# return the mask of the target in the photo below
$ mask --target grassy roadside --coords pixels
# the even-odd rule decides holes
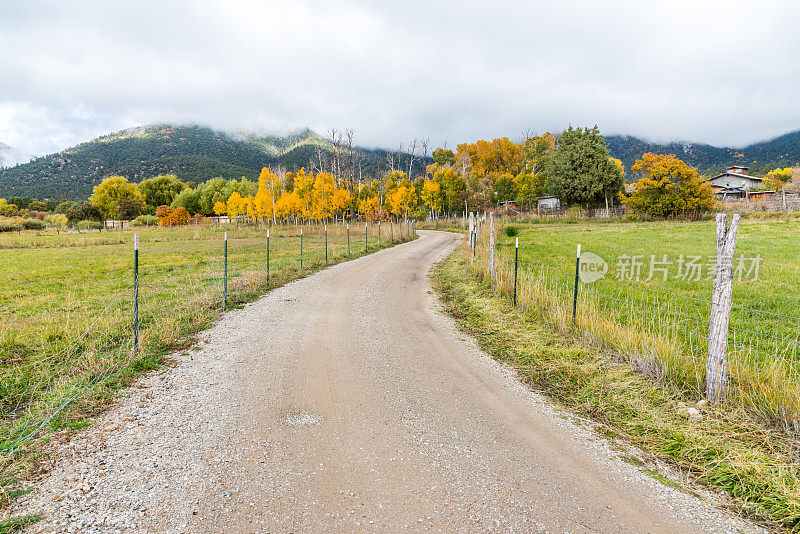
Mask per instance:
[[[518,309],[513,308],[507,298],[493,294],[488,280],[475,272],[459,249],[435,268],[433,281],[446,309],[464,330],[477,339],[482,348],[495,358],[513,366],[527,384],[555,399],[574,412],[597,422],[601,431],[613,439],[625,440],[643,451],[645,462],[663,460],[686,472],[698,484],[728,493],[733,509],[778,531],[800,532],[800,456],[795,444],[784,435],[761,427],[744,412],[728,406],[724,411],[705,411],[702,420],[689,420],[681,409],[683,399],[680,392],[635,372],[630,365],[573,337],[565,337]]]
[[[115,402],[121,390],[131,385],[138,376],[169,363],[168,355],[177,350],[188,350],[194,342],[197,333],[213,325],[222,314],[217,285],[201,285],[203,275],[191,272],[199,261],[206,261],[206,242],[193,240],[190,231],[181,240],[179,233],[162,230],[153,230],[150,241],[141,240],[144,245],[155,243],[163,249],[143,257],[147,261],[165,263],[168,267],[150,275],[156,280],[143,287],[140,297],[145,306],[140,307],[140,355],[129,356],[131,321],[128,301],[123,302],[125,311],[111,326],[119,326],[119,332],[104,333],[98,343],[79,343],[71,353],[59,353],[59,359],[38,351],[33,342],[22,361],[0,359],[0,369],[7,373],[0,382],[0,394],[10,397],[9,378],[19,368],[32,369],[41,374],[34,386],[25,387],[25,400],[42,391],[42,399],[37,406],[37,422],[44,419],[39,415],[52,413],[55,402],[48,395],[56,387],[81,393],[73,401],[66,404],[33,439],[0,462],[0,509],[25,492],[21,481],[38,479],[48,470],[47,449],[48,442],[65,442],[75,432],[87,426]],[[371,234],[365,251],[364,233],[353,232],[352,247],[348,247],[345,231],[330,229],[326,257],[324,235],[305,228],[303,270],[298,267],[299,242],[296,236],[278,235],[273,227],[271,265],[269,283],[265,277],[263,238],[258,232],[230,231],[228,307],[236,307],[257,299],[266,292],[330,266],[411,240],[395,232],[393,244],[386,235],[379,242]],[[102,249],[110,244],[104,243],[80,247],[58,244],[53,247],[33,247],[29,249],[41,255],[53,248],[67,247],[84,256],[99,254],[98,264],[110,270],[118,267],[115,263],[102,261],[113,254]],[[42,286],[36,295],[48,294],[55,310],[40,311],[34,316],[47,315],[53,320],[63,309],[58,307],[58,287]],[[158,291],[171,286],[197,286],[180,292],[170,291],[170,298],[146,300],[148,287]],[[12,296],[0,292],[0,310],[25,307]],[[34,522],[34,518],[7,518],[5,522],[0,521],[0,533],[18,528],[22,520]],[[11,417],[0,419],[0,430],[13,430],[13,425],[27,414],[19,410],[16,421]],[[37,326],[42,321],[32,321],[25,325],[33,340],[43,337]],[[55,376],[56,372],[74,375],[74,383],[59,384]],[[20,270],[36,261],[16,256],[5,259],[9,262],[26,263],[17,266]],[[83,283],[83,272],[76,272],[69,287],[73,288]],[[31,385],[33,371],[18,373]],[[38,360],[47,363],[58,360],[62,367],[38,365]],[[12,332],[19,320],[0,332]],[[127,274],[128,266],[124,264],[120,269]],[[72,272],[65,267],[65,276]],[[91,278],[84,284],[91,286]]]

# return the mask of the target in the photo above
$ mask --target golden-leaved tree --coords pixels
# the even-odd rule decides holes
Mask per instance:
[[[408,212],[416,206],[417,198],[416,191],[413,186],[401,185],[390,194],[389,199],[391,207],[391,213],[398,216],[408,217]]]
[[[433,213],[438,213],[442,208],[441,185],[433,180],[425,180],[422,190],[420,194],[422,202],[429,211]]]
[[[634,184],[632,193],[623,196],[622,201],[636,213],[656,217],[695,217],[705,212],[715,209],[718,205],[710,185],[702,181],[697,169],[688,165],[674,155],[660,155],[645,153],[641,160],[637,160],[631,169],[633,173],[644,176]]]
[[[136,185],[128,182],[127,178],[120,176],[112,176],[105,179],[98,185],[94,187],[93,192],[89,200],[102,211],[105,216],[112,219],[117,217],[119,209],[119,202],[123,200],[143,200],[142,194]]]
[[[766,190],[779,190],[788,186],[793,178],[793,169],[788,167],[786,168],[777,168],[769,172],[764,178],[762,184],[762,188]]]
[[[244,214],[244,212],[246,205],[244,198],[236,191],[234,191],[227,200],[226,207],[227,216],[231,219],[236,219],[239,215]]]

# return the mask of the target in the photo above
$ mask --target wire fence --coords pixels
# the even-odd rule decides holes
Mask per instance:
[[[477,271],[490,277],[496,291],[506,295],[522,310],[549,323],[565,333],[574,333],[596,345],[609,350],[637,370],[659,381],[675,386],[688,397],[696,399],[704,394],[712,301],[606,278],[585,283],[578,275],[578,264],[574,271],[556,269],[519,256],[515,245],[495,245],[493,267],[489,224],[477,223],[475,237],[466,242],[464,251]],[[727,343],[727,400],[746,407],[759,416],[796,437],[800,436],[800,318],[750,308],[731,306]]]
[[[412,239],[416,235],[415,222],[386,224],[344,223],[328,225],[274,226],[262,229],[252,228],[197,232],[191,240],[183,242],[164,237],[173,230],[149,230],[163,233],[129,249],[132,268],[125,267],[127,283],[113,293],[98,310],[92,303],[81,315],[83,323],[79,333],[67,339],[42,332],[43,326],[60,315],[56,305],[43,310],[44,317],[27,317],[23,320],[0,321],[0,339],[4,347],[29,345],[24,357],[14,358],[6,348],[0,351],[0,473],[5,472],[33,441],[44,435],[46,430],[64,428],[80,422],[81,414],[89,413],[117,389],[129,384],[135,373],[155,367],[159,357],[174,349],[188,346],[196,333],[212,324],[225,309],[254,299],[269,289],[330,264],[369,253]],[[119,261],[114,255],[99,253],[100,262],[109,265]],[[53,297],[62,299],[62,317],[69,315],[69,303],[57,294]],[[22,337],[35,335],[40,338],[37,343]]]

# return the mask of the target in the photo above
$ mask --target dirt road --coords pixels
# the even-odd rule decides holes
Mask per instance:
[[[146,378],[132,394],[80,436],[58,449],[58,467],[19,505],[17,513],[40,512],[46,519],[31,529],[47,531],[58,525],[91,531],[133,530],[183,532],[411,531],[640,532],[747,532],[759,530],[700,500],[666,487],[620,460],[602,439],[572,422],[538,395],[530,392],[455,329],[451,321],[438,312],[425,275],[431,265],[461,237],[423,231],[419,240],[332,268],[279,289],[243,309],[232,311],[202,338],[201,349],[179,357],[179,365]]]

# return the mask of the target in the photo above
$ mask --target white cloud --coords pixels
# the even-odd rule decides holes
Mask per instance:
[[[184,0],[175,2],[31,2],[3,7],[0,33],[0,141],[27,153],[44,154],[126,126],[158,122],[192,122],[223,128],[354,128],[361,144],[395,146],[414,137],[430,137],[435,144],[504,135],[515,137],[528,128],[557,131],[569,124],[598,125],[606,133],[629,133],[657,140],[688,139],[737,146],[800,127],[800,111],[795,98],[800,66],[793,57],[800,48],[800,33],[795,31],[800,8],[787,1],[739,2],[704,1],[640,2],[620,0],[608,2],[390,2],[236,1],[222,2]]]

